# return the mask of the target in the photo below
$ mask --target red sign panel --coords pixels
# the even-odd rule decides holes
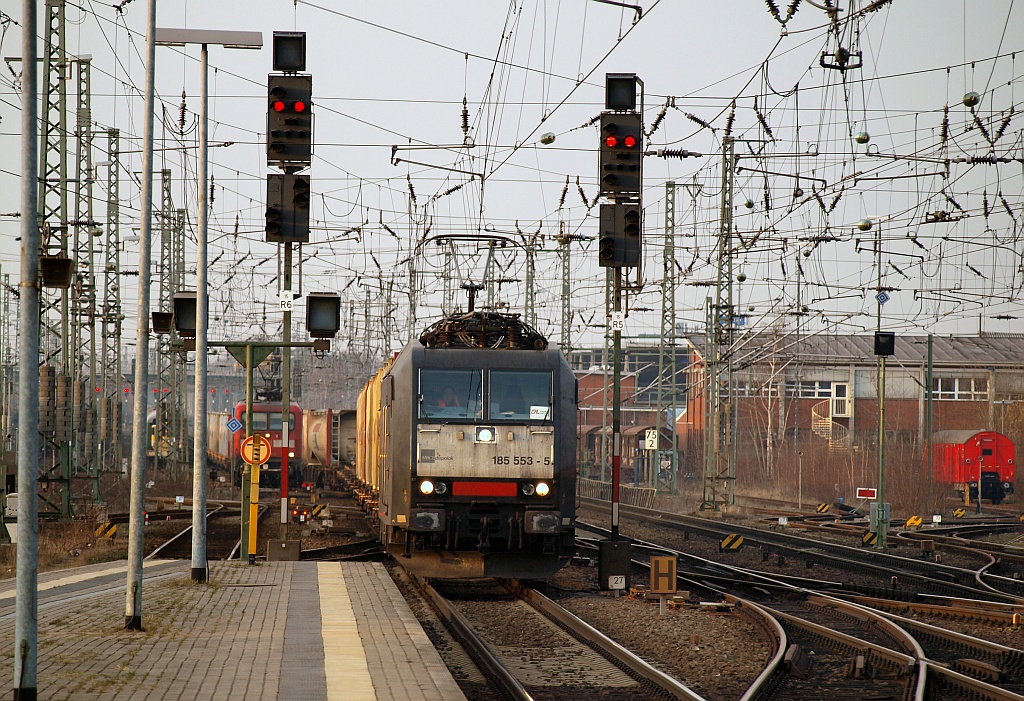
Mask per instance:
[[[877,499],[877,489],[873,488],[864,488],[858,487],[856,490],[856,498],[861,499]]]
[[[517,496],[517,482],[454,481],[452,487],[452,496],[513,497]]]

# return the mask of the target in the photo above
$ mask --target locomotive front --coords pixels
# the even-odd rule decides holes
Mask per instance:
[[[435,577],[480,576],[542,578],[555,573],[574,554],[576,380],[563,356],[515,316],[477,312],[444,320],[402,351],[381,381],[381,411],[387,430],[382,433],[384,476],[380,491],[379,515],[389,551],[413,572]]]

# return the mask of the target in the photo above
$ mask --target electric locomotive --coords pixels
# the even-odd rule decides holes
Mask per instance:
[[[494,577],[545,578],[556,572],[575,553],[575,525],[577,388],[575,377],[562,354],[515,314],[474,311],[452,315],[432,325],[384,366],[361,392],[357,412],[357,474],[376,494],[375,516],[382,544],[411,571],[428,577]]]
[[[286,441],[281,403],[263,402],[253,403],[253,433],[262,435],[270,441],[272,446],[270,459],[261,469],[261,486],[269,488],[280,487],[282,458],[286,450],[289,464],[289,488],[298,489],[303,483],[314,482],[323,487],[324,473],[333,467],[331,448],[332,411],[304,411],[294,401],[290,406]],[[232,432],[228,427],[228,422],[233,416],[241,425],[245,424],[245,402],[236,405],[231,413],[221,412],[209,412],[207,417],[208,459],[213,466],[228,470],[234,477],[239,486],[243,467],[239,446],[246,435],[243,430]]]

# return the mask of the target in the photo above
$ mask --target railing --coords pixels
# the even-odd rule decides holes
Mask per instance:
[[[657,490],[649,487],[637,487],[630,485],[620,484],[619,495],[621,504],[653,509]],[[584,497],[607,501],[611,501],[611,483],[581,478],[577,481],[577,495]]]
[[[850,448],[852,440],[849,430],[844,426],[831,419],[832,402],[843,398],[830,398],[812,406],[812,432],[828,440],[830,450],[838,450]]]

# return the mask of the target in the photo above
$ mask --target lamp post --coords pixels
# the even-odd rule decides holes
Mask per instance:
[[[208,143],[207,120],[208,94],[208,45],[215,44],[230,48],[261,49],[263,44],[261,32],[157,28],[156,33],[156,44],[170,46],[201,45],[201,64],[198,171],[198,207],[196,305],[196,349],[194,398],[193,507],[193,526],[191,580],[196,583],[205,582],[207,577],[206,544],[206,435],[208,296],[207,271],[208,215]]]

